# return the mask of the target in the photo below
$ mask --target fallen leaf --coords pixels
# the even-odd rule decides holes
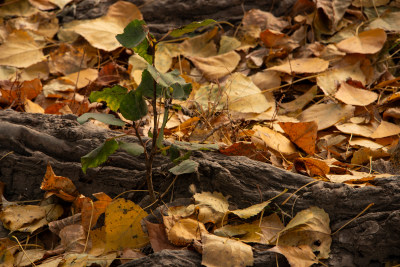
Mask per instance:
[[[310,122],[301,122],[297,123],[289,122],[278,122],[282,128],[289,137],[291,141],[310,155],[313,155],[315,151],[315,146],[317,137],[318,125],[314,120]]]
[[[75,186],[72,181],[68,178],[60,176],[56,176],[52,169],[51,165],[48,163],[46,172],[40,187],[40,189],[56,194],[59,197],[65,200],[70,202],[74,201],[77,196],[78,196],[78,192]]]
[[[290,74],[295,73],[318,73],[323,72],[327,69],[329,65],[329,61],[324,60],[319,58],[298,58],[300,59],[286,60],[283,64],[269,68],[267,69],[269,70],[273,70],[282,72]]]
[[[208,80],[217,80],[233,72],[236,68],[240,60],[240,55],[234,51],[229,52],[221,55],[213,56],[205,58],[199,57],[188,57],[193,63],[203,74]]]
[[[258,125],[252,128],[255,130],[258,137],[262,139],[267,147],[279,152],[285,155],[290,155],[296,153],[297,153],[297,151],[295,147],[290,141],[290,140],[280,133],[270,129],[271,128],[259,126]]]
[[[382,138],[400,134],[400,126],[399,126],[396,124],[395,124],[385,121],[382,120],[380,124],[375,130],[369,137],[374,138]]]
[[[297,247],[291,246],[278,245],[268,250],[274,252],[279,253],[285,256],[289,263],[291,267],[306,267],[311,266],[318,263],[318,260],[317,260],[315,255],[310,247],[306,245],[301,245]]]
[[[75,32],[84,37],[93,47],[107,51],[111,51],[122,46],[115,37],[118,34],[122,33],[126,25],[135,19],[143,19],[142,15],[136,5],[125,1],[118,1],[109,7],[107,14],[105,16],[91,20],[77,20],[64,24],[63,30]]]
[[[324,161],[312,158],[296,158],[293,164],[296,171],[302,174],[307,175],[311,177],[319,177],[317,176],[325,177],[330,172],[330,168],[329,167]]]
[[[378,94],[364,89],[360,89],[353,86],[345,82],[342,82],[338,90],[335,94],[335,98],[341,101],[346,104],[350,105],[361,106],[366,106],[372,103],[378,99]]]
[[[146,220],[144,220],[149,236],[150,243],[155,253],[165,249],[181,249],[183,248],[174,245],[169,241],[167,236],[166,231],[164,224],[155,224],[150,222]]]
[[[43,60],[44,59],[44,55],[42,51],[43,46],[35,41],[33,37],[27,32],[23,30],[15,30],[8,36],[6,41],[0,46],[0,65],[4,65],[17,67],[22,68],[28,67]]]
[[[193,219],[188,218],[184,218],[179,220],[175,222],[171,228],[167,229],[167,233],[168,239],[171,243],[177,246],[186,246],[191,244],[195,240],[201,240],[201,235],[208,233],[203,223]]]
[[[350,105],[346,105],[333,103],[327,104],[316,104],[307,109],[301,113],[300,117],[300,121],[305,122],[311,121],[315,121],[318,125],[318,130],[326,129],[334,125],[340,121],[353,116],[354,111],[354,107]]]
[[[242,266],[252,266],[254,262],[252,249],[251,246],[245,244],[239,241],[235,240],[208,234],[203,234],[202,237],[203,248],[202,265],[209,267],[219,267]]]
[[[385,31],[381,29],[373,29],[371,30],[365,31],[361,33],[357,36],[351,37],[342,41],[337,44],[337,47],[342,51],[348,53],[373,54],[379,52],[382,48],[386,41],[387,37]]]

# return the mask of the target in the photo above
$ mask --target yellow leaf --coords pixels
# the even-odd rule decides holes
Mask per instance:
[[[285,155],[289,155],[293,154],[297,152],[297,150],[293,144],[290,140],[280,133],[273,130],[267,127],[258,126],[258,125],[252,128],[257,132],[257,136],[261,138],[264,142],[266,146]]]
[[[121,250],[125,248],[141,248],[149,242],[148,236],[143,231],[141,227],[141,220],[148,215],[140,206],[128,200],[122,199],[118,199],[107,206],[105,214],[106,247],[106,251],[110,251]]]
[[[305,245],[297,246],[299,247],[289,246],[285,246],[279,245],[267,250],[274,252],[279,253],[285,256],[289,263],[291,267],[306,267],[311,266],[318,263],[318,261],[312,250],[309,246]]]

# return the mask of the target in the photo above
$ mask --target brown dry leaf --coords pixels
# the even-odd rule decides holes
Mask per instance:
[[[56,5],[52,3],[48,0],[29,0],[30,3],[35,7],[41,10],[51,10],[56,8]]]
[[[297,73],[303,73],[307,74],[312,73],[317,73],[324,72],[329,66],[329,61],[324,60],[319,58],[300,58],[298,59],[286,60],[283,64],[269,68],[268,70],[273,70],[282,72],[290,74]]]
[[[365,86],[367,79],[365,75],[360,66],[360,62],[354,63],[356,64],[343,67],[331,69],[322,74],[317,77],[317,84],[326,95],[333,95],[337,91],[338,85],[345,81],[349,79],[360,81]]]
[[[400,126],[397,125],[386,121],[383,121],[382,119],[381,123],[369,137],[374,138],[382,138],[400,134]]]
[[[217,80],[233,72],[236,68],[240,60],[240,55],[234,51],[229,52],[221,55],[213,56],[205,58],[192,56],[188,57],[192,62],[203,74],[208,80]]]
[[[252,266],[254,263],[253,254],[251,246],[235,240],[208,234],[203,234],[202,237],[203,248],[202,265],[209,267],[220,267],[243,266]]]
[[[281,103],[280,106],[284,108],[284,111],[281,111],[283,112],[278,114],[294,112],[300,110],[302,110],[306,105],[312,101],[317,94],[318,90],[318,86],[314,85],[307,92],[300,96],[296,97],[296,99],[290,102],[285,103]]]
[[[173,43],[168,43],[162,42],[158,44],[157,43],[156,49],[154,63],[157,70],[163,73],[166,73],[172,67],[173,59],[173,58],[178,56],[182,53],[181,48],[181,44]]]
[[[378,28],[391,32],[400,32],[400,20],[399,18],[400,12],[385,12],[376,18],[368,25],[367,29],[374,29]]]
[[[365,8],[376,7],[382,6],[387,4],[391,1],[389,0],[353,0],[352,3],[355,7],[361,7]]]
[[[387,36],[384,30],[380,29],[374,29],[365,31],[356,36],[346,39],[342,41],[337,44],[338,49],[344,52],[349,53],[372,54],[379,52],[382,48],[386,41]]]
[[[46,252],[44,249],[29,249],[22,251],[18,252],[15,256],[14,265],[12,266],[32,266],[32,262],[36,262],[42,259],[44,256]]]
[[[7,26],[14,30],[23,30],[27,31],[28,30],[50,39],[54,37],[57,32],[59,28],[58,19],[53,15],[48,13],[42,12],[38,13],[28,17],[18,17],[7,21]]]
[[[279,152],[285,155],[290,155],[296,153],[297,153],[297,151],[295,147],[291,142],[290,140],[280,133],[270,129],[271,128],[256,125],[252,130],[256,131],[255,136],[261,138],[264,142],[266,146],[267,147]]]
[[[84,251],[86,242],[87,234],[84,229],[82,225],[78,224],[73,224],[71,225],[66,226],[59,232],[60,242],[61,246],[65,249],[66,252],[75,253],[83,253]]]
[[[112,200],[109,196],[102,192],[94,194],[93,194],[98,200],[94,202],[89,198],[85,198],[82,203],[82,208],[81,213],[82,219],[82,225],[87,232],[90,229],[95,226],[98,219],[101,214],[104,213],[107,207],[112,201]]]
[[[6,237],[2,238],[0,238],[0,255],[2,266],[6,267],[7,266],[13,266],[14,260],[14,256],[13,256],[18,249],[18,244],[15,242]]]
[[[78,195],[78,192],[75,186],[72,181],[68,178],[60,176],[56,176],[52,169],[50,163],[48,163],[46,172],[40,187],[40,189],[47,191],[54,194],[63,199],[71,202],[75,200]]]
[[[224,35],[221,37],[220,44],[218,54],[223,54],[234,50],[240,47],[241,45],[241,43],[237,38],[229,36]]]
[[[355,108],[353,106],[333,103],[327,104],[316,104],[302,112],[299,119],[303,122],[314,121],[318,124],[318,130],[326,129],[334,125],[340,121],[353,116]]]
[[[341,101],[346,104],[358,106],[366,106],[372,103],[378,99],[378,94],[374,92],[369,91],[365,89],[360,89],[353,86],[345,82],[342,82],[338,90],[335,94],[335,98]]]
[[[230,75],[226,81],[225,92],[224,97],[226,94],[226,102],[229,110],[244,113],[261,113],[275,106],[275,101],[268,101],[264,95],[258,87],[254,84],[250,78],[240,73],[234,73]]]
[[[44,207],[33,205],[27,205],[23,206],[17,205],[9,206],[3,209],[0,214],[0,218],[5,228],[6,228],[13,232],[16,231],[21,231],[23,228],[43,219],[46,215],[46,211]]]
[[[226,225],[217,229],[212,233],[218,236],[232,238],[234,238],[240,241],[245,242],[250,242],[257,243],[261,242],[261,238],[260,233],[261,233],[261,229],[259,225],[261,223],[258,221],[256,221],[252,223],[247,223],[235,225]]]
[[[267,48],[280,48],[284,49],[288,52],[290,52],[296,48],[300,45],[290,37],[280,32],[267,29],[265,31],[261,32],[260,37],[261,41],[265,44]]]
[[[310,155],[313,155],[315,152],[315,146],[317,137],[318,127],[317,123],[314,121],[309,122],[301,122],[297,123],[289,122],[278,122],[287,135],[289,136],[290,140],[303,150]]]
[[[330,172],[330,168],[324,161],[312,158],[296,158],[293,164],[296,171],[301,174],[310,176],[311,177],[319,177],[317,176],[325,177]]]
[[[106,251],[110,251],[121,250],[127,248],[142,248],[149,242],[148,237],[143,231],[140,223],[142,219],[148,215],[140,206],[128,200],[122,199],[117,199],[109,204],[106,209],[105,216],[105,233],[106,231],[105,240],[106,242],[105,247]]]
[[[306,267],[311,266],[318,263],[318,261],[310,246],[305,245],[301,245],[297,247],[291,246],[278,245],[268,250],[274,252],[279,253],[285,256],[289,263],[291,267]]]
[[[69,93],[74,92],[75,88],[75,83],[71,81],[62,79],[60,78],[56,78],[58,79],[53,79],[45,85],[43,87],[43,93],[45,97],[52,98],[59,98],[68,99],[69,97]]]
[[[272,88],[279,87],[281,83],[281,79],[278,72],[267,70],[262,71],[258,72],[254,75],[250,76],[253,82],[259,89],[264,90]]]
[[[67,31],[73,31],[84,37],[93,47],[107,51],[111,51],[122,46],[115,38],[116,35],[122,33],[125,26],[135,19],[143,20],[143,17],[136,5],[125,1],[118,1],[109,7],[107,14],[105,16],[91,20],[78,20],[67,23],[64,25],[63,29]]]
[[[387,149],[384,146],[369,139],[365,138],[354,137],[349,140],[349,144],[354,147],[354,146],[370,148],[371,149],[382,149],[380,148]]]
[[[264,202],[257,204],[251,206],[243,209],[239,209],[230,211],[232,213],[243,219],[247,219],[260,213],[264,208],[270,204],[270,201],[264,201]]]
[[[186,40],[179,45],[179,49],[182,55],[186,57],[194,57],[205,58],[215,56],[217,55],[217,49],[215,43],[211,39],[218,33],[218,29],[216,26],[214,29],[205,33]]]
[[[251,159],[260,161],[265,162],[267,158],[266,153],[261,152],[263,151],[258,151],[256,147],[253,143],[241,142],[237,142],[228,147],[222,148],[220,148],[219,152],[225,155],[230,156],[245,156]]]
[[[64,75],[68,75],[68,74],[77,72],[83,69],[87,68],[87,54],[84,58],[84,49],[80,47],[76,47],[65,43],[61,43],[57,50],[50,52],[49,65],[51,73],[56,74],[60,73]]]
[[[39,95],[42,90],[42,85],[39,79],[35,79],[30,81],[25,81],[21,83],[17,82],[13,82],[7,81],[0,82],[0,101],[9,105],[10,103],[24,104],[27,100],[31,100],[35,98]]]
[[[5,0],[3,4],[0,9],[0,17],[14,16],[19,17],[28,17],[40,11],[34,7],[26,0],[15,1],[13,0]]]
[[[315,13],[315,17],[313,23],[319,35],[320,33],[327,34],[332,34],[341,27],[339,25],[347,9],[351,4],[352,0],[332,1],[323,0],[321,1],[317,1],[316,4],[317,12]]]
[[[344,133],[350,134],[367,137],[370,137],[375,130],[376,128],[375,126],[368,124],[367,125],[363,125],[352,123],[342,123],[344,124],[335,125],[336,128],[340,131]]]
[[[288,26],[289,26],[289,22],[283,18],[279,18],[275,17],[272,13],[259,10],[260,9],[253,9],[247,12],[246,12],[243,18],[242,23],[244,26],[256,26],[261,28],[261,30],[269,29],[277,31],[281,31]]]
[[[97,256],[90,255],[85,253],[74,253],[66,254],[64,257],[63,266],[71,266],[75,267],[92,266],[90,265],[97,266],[110,266],[117,256],[117,252],[111,252],[106,254]]]
[[[15,66],[13,67],[23,68],[28,67],[43,60],[44,59],[44,55],[42,51],[43,45],[39,44],[29,33],[23,30],[15,30],[9,35],[4,43],[0,47],[0,65]]]
[[[261,223],[260,226],[262,234],[260,242],[263,244],[267,244],[269,245],[274,244],[277,238],[279,233],[284,229],[284,226],[276,212],[272,214],[263,218]]]
[[[319,251],[318,259],[324,259],[329,257],[330,247],[332,241],[331,232],[329,225],[329,215],[322,209],[316,207],[312,207],[308,209],[300,211],[288,224],[282,231],[279,238],[279,245],[295,246],[304,245],[309,245],[313,251]]]
[[[169,241],[166,232],[165,225],[163,224],[158,224],[152,223],[146,220],[144,220],[148,233],[151,246],[153,248],[154,252],[158,252],[165,249],[181,249],[183,248],[174,245]]]
[[[88,85],[92,82],[97,79],[98,75],[98,71],[95,69],[86,69],[70,74],[66,76],[60,77],[59,79],[67,81],[74,84],[78,90]]]
[[[226,197],[224,197],[221,193],[217,192],[209,193],[211,192],[203,192],[194,194],[193,198],[194,198],[196,203],[195,205],[198,210],[198,220],[204,223],[211,222],[215,224],[221,221],[224,216],[228,211],[229,204]]]
[[[190,244],[195,240],[201,240],[201,236],[208,233],[203,223],[200,222],[194,219],[186,218],[185,219],[181,219],[174,223],[172,227],[167,231],[168,240],[173,244],[179,246],[186,246]]]
[[[353,153],[353,156],[351,160],[351,164],[360,165],[365,164],[363,163],[368,163],[372,160],[375,160],[381,158],[388,157],[391,155],[384,149],[379,148],[377,149],[373,149],[366,147],[364,147]]]
[[[35,103],[28,99],[26,99],[24,105],[25,112],[30,113],[45,113],[45,110],[39,105]]]

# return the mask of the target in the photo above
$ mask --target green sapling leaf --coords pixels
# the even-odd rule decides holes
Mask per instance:
[[[119,147],[124,150],[131,155],[136,156],[138,156],[144,153],[144,148],[140,145],[136,143],[127,143],[120,141],[119,142]]]
[[[124,28],[124,32],[121,34],[116,35],[116,38],[124,47],[129,48],[133,48],[138,46],[145,39],[147,34],[148,34],[148,29],[144,21],[135,19],[131,22]]]
[[[116,85],[111,88],[106,88],[101,91],[95,91],[90,94],[89,100],[92,102],[98,102],[105,101],[110,109],[115,112],[119,109],[120,105],[121,102],[126,95],[128,90],[126,88],[119,85]]]
[[[144,99],[141,91],[139,90],[133,90],[135,91],[130,91],[124,98],[121,102],[120,107],[120,111],[123,116],[127,119],[134,121],[138,120],[147,115],[148,111],[147,105],[145,99]]]
[[[148,42],[145,38],[140,44],[133,48],[134,52],[141,56],[143,58],[150,64],[154,63],[153,62],[153,57],[147,53],[149,44],[148,43]]]
[[[81,163],[83,172],[86,174],[86,172],[87,168],[91,168],[96,167],[100,165],[106,161],[110,155],[114,153],[118,148],[119,146],[118,142],[114,139],[109,139],[111,140],[107,140],[104,144],[97,148],[93,150],[89,153],[81,158]]]
[[[104,123],[111,125],[120,126],[124,126],[125,124],[125,122],[119,119],[114,117],[112,114],[94,113],[85,113],[76,119],[81,124],[83,124],[84,123],[90,119],[95,119]]]
[[[181,162],[181,163],[174,167],[168,170],[175,175],[179,175],[189,173],[197,172],[198,170],[199,163],[198,163],[195,161],[188,159]]]
[[[207,19],[199,22],[193,22],[189,24],[174,30],[169,34],[173,37],[179,37],[187,33],[190,33],[194,31],[200,27],[207,26],[211,24],[217,23],[215,20],[211,19]]]

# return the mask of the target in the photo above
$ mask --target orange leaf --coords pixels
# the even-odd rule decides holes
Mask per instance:
[[[37,78],[30,81],[18,82],[3,81],[0,85],[1,86],[0,91],[0,95],[1,95],[0,99],[8,104],[10,104],[15,101],[23,105],[26,99],[32,100],[33,98],[37,97],[42,90],[42,85],[40,80]]]
[[[324,162],[323,161],[311,158],[297,158],[294,162],[294,166],[297,172],[308,175],[311,177],[319,176],[326,177],[326,174],[328,174],[330,170],[330,167]]]
[[[262,154],[267,154],[264,152],[258,151],[256,147],[253,143],[241,142],[237,142],[228,147],[219,149],[219,152],[225,155],[230,156],[245,156],[251,159],[257,160],[259,161],[266,162],[267,156]]]
[[[52,169],[50,164],[47,165],[47,170],[43,180],[40,188],[43,190],[47,191],[54,194],[63,199],[70,202],[74,201],[77,196],[78,196],[78,192],[75,186],[72,181],[68,178],[60,176],[56,176]]]
[[[288,136],[289,136],[290,140],[307,153],[311,155],[315,154],[315,145],[317,137],[318,125],[314,120],[309,122],[301,122],[297,123],[291,122],[279,122],[279,124]]]
[[[92,203],[91,204],[92,200],[89,198],[85,198],[83,201],[81,214],[82,212],[82,226],[83,226],[85,230],[89,230],[89,226],[91,228],[95,226],[98,219],[101,214],[104,213],[107,207],[111,202],[112,200],[109,196],[102,192],[94,194],[93,194],[98,200]]]

